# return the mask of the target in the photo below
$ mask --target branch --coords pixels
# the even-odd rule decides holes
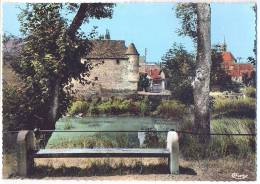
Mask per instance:
[[[78,11],[73,20],[67,32],[70,37],[73,38],[75,37],[76,32],[80,27],[83,23],[84,19],[86,18],[86,14],[88,7],[88,3],[82,3],[82,5],[81,3]]]

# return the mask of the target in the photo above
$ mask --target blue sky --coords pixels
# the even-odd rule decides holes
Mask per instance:
[[[89,32],[93,26],[98,26],[98,31],[100,34],[104,34],[106,29],[110,30],[111,39],[120,40],[125,40],[127,45],[132,42],[135,44],[140,54],[143,55],[146,47],[148,51],[147,60],[149,62],[155,62],[160,61],[161,58],[172,45],[174,42],[181,43],[190,51],[193,51],[193,45],[190,38],[184,37],[177,36],[176,30],[180,27],[180,22],[175,16],[174,8],[176,4],[172,3],[119,3],[114,9],[113,19],[93,20],[81,27],[82,31]],[[223,42],[224,36],[229,49],[236,58],[241,57],[245,60],[248,56],[253,56],[253,45],[255,34],[255,20],[254,13],[252,9],[253,4],[246,4],[238,3],[234,4],[226,3],[213,3],[211,6],[211,26],[212,44]],[[15,3],[3,3],[3,31],[11,33],[20,36],[19,27],[19,23],[17,19],[17,15],[20,11]]]

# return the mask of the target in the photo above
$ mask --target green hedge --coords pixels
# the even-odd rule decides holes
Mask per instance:
[[[163,100],[157,108],[157,110],[158,114],[163,116],[175,118],[180,118],[187,113],[187,107],[185,105],[178,101],[174,100]]]

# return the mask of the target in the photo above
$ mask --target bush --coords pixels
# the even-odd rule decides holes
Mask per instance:
[[[247,98],[241,98],[234,100],[235,99],[223,98],[215,98],[215,100],[213,106],[213,111],[212,109],[213,114],[218,116],[233,117],[234,117],[255,118],[256,114],[256,104],[255,99],[246,97]]]
[[[87,114],[87,113],[89,109],[89,104],[87,102],[83,101],[77,101],[73,102],[71,106],[70,106],[68,111],[69,115],[76,115],[80,113]]]
[[[28,116],[24,113],[27,108],[29,109],[29,108],[26,104],[28,100],[24,95],[24,91],[23,87],[18,87],[3,83],[3,109],[2,113],[3,117],[3,130],[16,130],[25,129],[31,127],[31,122]]]
[[[137,113],[143,116],[145,115],[149,115],[150,110],[149,105],[149,100],[147,96],[141,99],[141,100],[134,103],[134,105],[137,109],[137,112],[134,113],[137,114]]]
[[[98,112],[102,113],[115,114],[127,113],[129,111],[130,107],[130,100],[117,99],[117,98],[115,99],[109,99],[108,101],[102,102],[101,103],[97,105],[97,108]]]
[[[163,100],[157,108],[158,114],[162,115],[163,116],[175,118],[180,118],[184,116],[187,112],[186,106],[180,102],[175,100]]]
[[[256,89],[253,87],[248,87],[243,89],[243,93],[248,97],[255,98],[256,96]]]

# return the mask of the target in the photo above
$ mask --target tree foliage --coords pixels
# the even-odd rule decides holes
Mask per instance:
[[[181,24],[181,28],[177,30],[177,33],[181,36],[188,36],[193,39],[193,40],[196,45],[197,39],[197,14],[196,3],[178,3],[175,10],[176,17],[180,20]]]
[[[68,24],[68,20],[61,16],[61,12],[65,6],[62,4],[42,4],[27,4],[25,9],[23,9],[19,16],[19,20],[21,25],[20,29],[24,36],[22,50],[20,59],[13,65],[15,71],[25,83],[23,90],[24,96],[26,100],[20,105],[24,115],[19,121],[27,128],[32,128],[36,127],[44,129],[50,129],[54,128],[55,122],[66,110],[69,103],[72,84],[70,83],[72,79],[78,80],[82,83],[89,83],[84,79],[84,75],[88,75],[92,67],[90,62],[81,63],[81,57],[90,51],[91,45],[89,41],[94,35],[92,34],[86,35],[78,31],[79,27],[69,34],[68,31],[71,27]],[[112,9],[109,13],[102,15],[102,10],[99,11],[90,7],[85,11],[92,15],[86,18],[83,17],[83,21],[88,19],[94,17],[96,12],[97,18],[105,17],[111,15]],[[20,115],[16,114],[19,120]],[[98,7],[101,8],[100,4]],[[72,5],[67,6],[72,7]]]
[[[224,90],[228,89],[228,88],[231,84],[232,83],[231,78],[224,69],[223,62],[222,52],[219,50],[218,45],[215,45],[211,50],[211,57],[212,63],[211,67],[210,84],[211,87],[217,86]]]
[[[168,80],[168,86],[172,93],[173,98],[174,98],[181,101],[185,103],[193,103],[193,95],[191,83],[194,76],[195,68],[195,58],[193,54],[188,53],[182,45],[180,45],[174,44],[171,49],[170,48],[162,59],[163,61],[163,70],[164,70]]]

